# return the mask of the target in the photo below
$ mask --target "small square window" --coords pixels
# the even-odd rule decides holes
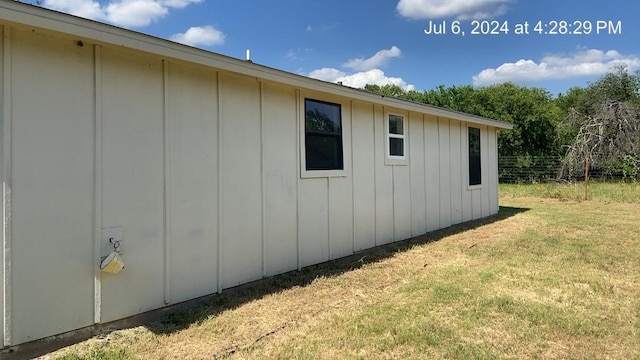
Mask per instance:
[[[388,114],[386,127],[387,131],[387,137],[386,141],[387,147],[387,164],[394,165],[405,165],[404,160],[406,160],[406,123],[403,116],[392,114]],[[389,162],[390,159],[393,162]]]
[[[399,116],[394,115],[390,115],[389,118],[389,133],[391,134],[402,135],[404,134],[403,123],[403,118]]]
[[[404,139],[396,138],[390,138],[389,141],[389,148],[390,156],[394,156],[403,157],[404,155]]]

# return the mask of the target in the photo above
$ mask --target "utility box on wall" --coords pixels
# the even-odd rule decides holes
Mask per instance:
[[[123,254],[124,250],[124,231],[123,227],[119,226],[110,227],[102,228],[101,237],[101,257],[105,257],[109,255],[114,251],[121,255]]]

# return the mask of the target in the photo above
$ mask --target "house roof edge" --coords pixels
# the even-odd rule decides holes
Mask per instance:
[[[462,121],[504,129],[513,129],[513,124],[497,120],[481,117],[439,107],[373,93],[364,90],[315,79],[262,65],[256,63],[185,45],[138,32],[40,7],[15,1],[0,1],[0,21],[4,23],[39,28],[75,36],[103,44],[146,52],[165,57],[203,65],[255,77],[261,79],[307,89],[331,93],[359,100],[377,103],[406,110],[450,118]]]

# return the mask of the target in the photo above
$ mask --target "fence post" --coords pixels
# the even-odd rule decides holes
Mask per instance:
[[[589,157],[586,157],[585,160],[585,189],[584,200],[588,200],[588,191],[589,173]]]

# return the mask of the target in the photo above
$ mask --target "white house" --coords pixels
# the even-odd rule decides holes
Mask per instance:
[[[119,319],[216,292],[263,277],[290,271],[498,212],[497,130],[511,128],[511,124],[382,96],[293,74],[88,20],[12,1],[1,1],[0,6],[0,173],[3,199],[0,307],[0,336],[4,347]],[[117,241],[125,269],[114,275],[100,270],[101,260],[114,250],[110,240]]]

